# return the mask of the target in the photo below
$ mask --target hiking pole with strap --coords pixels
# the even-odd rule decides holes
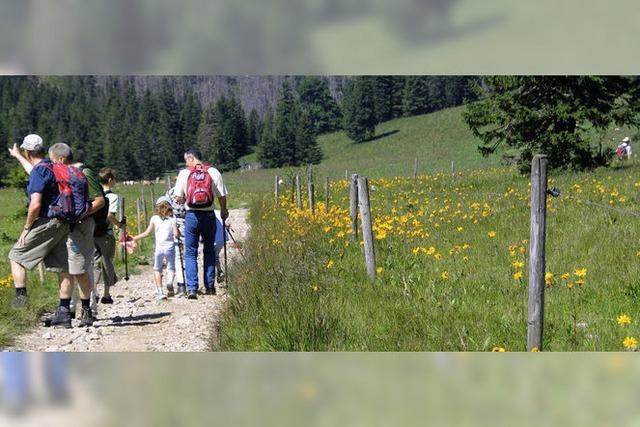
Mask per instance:
[[[186,289],[186,280],[184,263],[183,250],[182,246],[183,242],[179,237],[178,240],[178,246],[180,261],[180,265],[182,273],[183,284],[185,291]]]
[[[123,225],[122,230],[122,244],[124,253],[123,258],[124,256],[125,270],[125,278],[124,276],[125,281],[129,281],[128,266],[128,256],[126,244],[127,239],[126,222],[126,217],[124,213],[125,205],[125,201],[124,197],[119,197],[119,222]]]
[[[228,288],[228,279],[229,273],[228,275],[227,256],[227,246],[226,241],[227,243],[226,232],[226,219],[224,219],[223,222],[223,242],[224,258],[224,262],[225,278],[224,276],[225,283],[225,287]]]

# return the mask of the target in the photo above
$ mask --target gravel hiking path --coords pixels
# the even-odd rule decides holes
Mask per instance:
[[[215,339],[215,325],[226,306],[227,298],[226,291],[217,285],[218,295],[214,296],[199,295],[198,300],[188,300],[184,298],[169,298],[168,300],[156,301],[151,266],[143,266],[139,275],[131,276],[129,281],[120,280],[112,289],[113,305],[98,304],[97,320],[93,327],[79,328],[75,319],[71,329],[50,328],[43,325],[17,339],[15,345],[8,350],[31,351],[122,352],[143,352],[148,351],[171,352],[201,352],[210,350]],[[249,234],[248,209],[233,209],[230,213],[227,223],[231,225],[233,236],[241,247]],[[241,256],[241,249],[236,246],[232,240],[227,243],[229,265]],[[220,255],[223,260],[223,252]]]

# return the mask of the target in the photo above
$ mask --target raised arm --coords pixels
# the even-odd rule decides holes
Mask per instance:
[[[9,148],[9,151],[10,155],[18,160],[24,169],[27,173],[28,174],[30,174],[33,168],[33,165],[21,154],[20,150],[17,145],[18,144],[14,144],[12,148]]]

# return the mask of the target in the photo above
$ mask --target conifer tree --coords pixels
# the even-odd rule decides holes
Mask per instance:
[[[370,139],[375,135],[375,126],[378,123],[375,110],[375,104],[373,94],[373,86],[371,77],[357,77],[348,81],[345,89],[345,93],[343,101],[343,125],[348,137],[357,143],[361,143]]]

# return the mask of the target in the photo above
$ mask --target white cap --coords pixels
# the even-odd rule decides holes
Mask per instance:
[[[157,199],[156,204],[157,205],[163,202],[170,203],[170,201],[168,197],[166,196],[162,196]]]
[[[622,141],[625,142],[629,142],[630,138],[629,140],[629,137],[624,137]]]
[[[43,148],[44,145],[43,140],[39,135],[35,134],[28,134],[23,140],[22,145],[21,143],[20,148],[28,151],[35,151]]]

